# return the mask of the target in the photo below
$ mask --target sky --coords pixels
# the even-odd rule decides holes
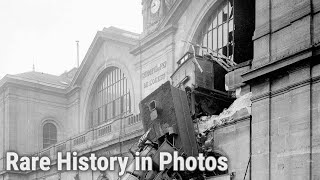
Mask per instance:
[[[77,65],[77,61],[76,40],[79,40],[80,52],[80,61],[82,61],[96,33],[106,27],[113,26],[138,33],[142,33],[142,9],[141,0],[0,0],[0,20],[1,24],[0,33],[0,78],[7,74],[14,74],[31,71],[34,63],[36,71],[57,75],[59,75],[66,71],[71,69]]]

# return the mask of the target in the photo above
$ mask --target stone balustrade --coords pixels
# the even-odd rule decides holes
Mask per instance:
[[[110,121],[105,123],[74,136],[57,143],[56,144],[30,155],[31,156],[37,156],[41,157],[46,156],[50,158],[51,162],[55,162],[57,158],[57,153],[60,152],[64,153],[76,151],[79,155],[87,153],[96,151],[102,148],[104,148],[122,141],[126,141],[141,136],[144,132],[141,122],[139,115],[132,115]],[[0,174],[5,171],[5,165],[6,157],[0,159]],[[124,151],[128,152],[128,149],[124,149]],[[116,155],[115,153],[111,155]]]

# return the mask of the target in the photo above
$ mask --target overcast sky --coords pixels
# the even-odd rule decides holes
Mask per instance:
[[[13,74],[31,71],[34,62],[36,71],[58,75],[76,66],[76,40],[80,40],[80,60],[82,60],[97,31],[101,30],[105,27],[114,26],[134,32],[141,33],[142,29],[142,25],[141,0],[0,0],[0,20],[1,24],[0,33],[0,79],[6,74]]]

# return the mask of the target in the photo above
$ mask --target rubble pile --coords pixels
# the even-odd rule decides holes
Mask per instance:
[[[218,115],[207,116],[203,116],[197,119],[196,120],[194,124],[195,125],[195,129],[198,129],[198,133],[202,133],[210,131],[219,126],[230,123],[237,119],[251,115],[251,106],[252,102],[251,101],[252,94],[251,92],[241,96],[234,101],[228,109],[224,109],[223,112]]]

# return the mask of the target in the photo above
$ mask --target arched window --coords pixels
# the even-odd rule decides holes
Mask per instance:
[[[52,145],[57,143],[57,130],[56,126],[52,123],[46,123],[45,125],[44,123],[43,130],[43,148],[46,148]]]
[[[219,4],[211,9],[209,13],[199,32],[197,43],[205,47],[209,48],[218,53],[227,57],[234,62],[239,63],[249,60],[253,59],[253,43],[252,38],[254,33],[255,27],[255,0],[244,0],[240,1],[232,0],[224,0]],[[203,51],[199,51],[199,55],[203,55]],[[212,53],[216,56],[219,55],[216,53]]]
[[[90,125],[88,126],[92,127],[108,121],[112,119],[115,119],[120,117],[131,112],[131,102],[130,91],[128,85],[127,79],[122,71],[119,68],[113,67],[108,69],[106,73],[98,80],[96,88],[93,92],[91,108],[89,113]]]
[[[222,54],[228,58],[233,60],[234,44],[234,12],[233,7],[234,5],[233,0],[227,0],[222,3],[211,15],[209,19],[205,25],[201,34],[200,44],[205,47],[207,47]]]

